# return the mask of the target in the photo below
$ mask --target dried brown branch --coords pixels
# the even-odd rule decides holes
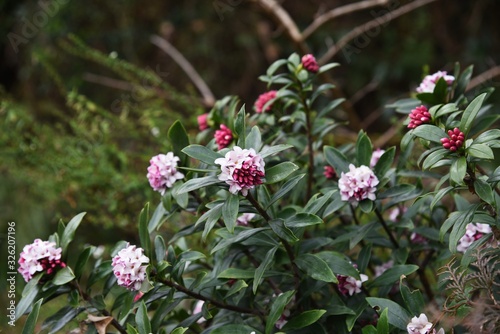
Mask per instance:
[[[370,30],[376,28],[389,22],[401,16],[427,4],[437,1],[438,0],[417,0],[394,10],[386,14],[376,18],[361,25],[355,28],[341,38],[336,44],[332,45],[329,49],[319,60],[319,64],[325,64],[341,50],[351,41],[357,37]]]
[[[472,78],[467,87],[467,91],[468,91],[484,83],[484,82],[488,81],[497,76],[500,76],[500,66],[495,66],[473,78]]]
[[[378,6],[382,6],[388,4],[390,0],[366,0],[355,3],[349,4],[336,8],[325,13],[319,16],[303,31],[302,35],[302,39],[305,40],[316,31],[319,27],[328,22],[338,17],[342,16],[358,11]]]
[[[252,0],[263,8],[267,12],[277,20],[278,22],[285,30],[290,39],[291,39],[301,52],[305,54],[310,53],[310,50],[306,43],[303,40],[302,35],[294,21],[290,16],[277,1],[273,0]]]
[[[195,69],[187,59],[171,44],[163,38],[157,35],[153,35],[150,37],[150,41],[171,57],[185,72],[202,95],[204,104],[209,107],[213,106],[215,102],[215,98],[213,94],[208,86]]]
[[[129,91],[133,91],[134,89],[134,85],[133,85],[128,82],[121,80],[119,80],[112,78],[87,72],[83,74],[83,80],[90,82],[99,84],[103,86],[109,87],[121,90]]]

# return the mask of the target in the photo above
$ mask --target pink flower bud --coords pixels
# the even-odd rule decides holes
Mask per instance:
[[[312,54],[307,54],[303,56],[301,60],[303,67],[308,71],[312,73],[317,73],[319,70],[319,66],[315,58]]]

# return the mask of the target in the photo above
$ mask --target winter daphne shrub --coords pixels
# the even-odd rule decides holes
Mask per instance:
[[[28,283],[17,307],[17,318],[28,312],[26,328],[34,328],[40,306],[57,297],[67,299],[67,305],[43,323],[43,331],[56,332],[78,317],[82,332],[159,333],[365,333],[445,333],[434,327],[446,314],[432,310],[438,308],[467,318],[476,303],[467,286],[483,279],[474,255],[486,251],[490,254],[481,263],[494,273],[498,264],[495,238],[498,222],[500,168],[491,163],[500,144],[500,129],[489,129],[500,117],[484,104],[489,92],[471,98],[464,94],[473,68],[460,72],[458,65],[453,76],[441,71],[425,78],[412,98],[394,103],[391,107],[406,115],[400,120],[404,133],[400,147],[374,148],[368,135],[361,130],[355,143],[335,145],[338,109],[343,100],[327,98],[332,84],[316,85],[319,75],[337,66],[331,63],[320,67],[312,55],[296,56],[274,62],[261,78],[269,87],[255,103],[251,112],[235,97],[222,98],[209,113],[198,116],[200,131],[194,140],[177,121],[168,130],[171,151],[157,153],[146,172],[153,191],[158,191],[158,204],[150,215],[148,204],[139,215],[139,243],[120,242],[104,256],[93,258],[95,246],[89,246],[68,261],[69,245],[84,214],[79,214],[46,241],[37,240],[22,251],[19,270]],[[495,304],[497,281],[490,275],[490,287],[485,287],[486,305]],[[475,275],[450,287],[448,302],[443,286],[467,271]],[[167,234],[162,228],[166,223],[176,234]],[[480,320],[491,327],[491,315]],[[440,281],[437,270],[444,265]]]

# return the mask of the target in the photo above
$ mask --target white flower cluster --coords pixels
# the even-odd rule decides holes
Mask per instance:
[[[410,322],[409,324],[408,322],[407,328],[408,334],[443,334],[445,333],[443,329],[441,328],[437,333],[435,329],[430,329],[434,326],[433,325],[430,321],[429,323],[427,316],[425,314],[421,313],[419,317],[413,317]]]
[[[177,170],[177,163],[180,159],[176,156],[175,157],[171,151],[166,154],[160,154],[152,157],[150,161],[150,165],[147,170],[148,170],[147,177],[149,181],[151,186],[154,190],[159,192],[163,195],[165,193],[166,189],[172,187],[176,180],[181,179],[185,176]]]
[[[377,177],[369,167],[363,165],[356,168],[353,164],[349,164],[349,172],[345,173],[343,171],[338,182],[339,189],[341,194],[341,199],[344,201],[348,201],[355,205],[359,202],[365,199],[375,200],[376,198],[375,192],[379,181]]]
[[[60,248],[56,248],[56,242],[43,241],[40,239],[35,239],[33,243],[25,246],[22,251],[18,262],[20,266],[18,270],[22,275],[27,283],[36,273],[45,271],[47,274],[51,274],[57,267],[65,267],[65,264],[60,260],[62,249]]]
[[[455,79],[455,77],[450,75],[449,74],[448,76],[446,71],[439,71],[435,73],[434,74],[425,76],[423,80],[419,86],[416,90],[418,93],[433,93],[435,87],[437,82],[440,78],[444,78],[444,79],[448,85],[451,85]]]
[[[457,245],[457,251],[461,252],[465,252],[470,246],[473,242],[479,239],[484,235],[492,232],[491,226],[487,224],[475,223],[469,223],[466,227],[466,231],[464,236],[460,239]]]
[[[140,290],[141,287],[146,278],[146,271],[147,265],[142,265],[150,262],[149,257],[145,256],[142,248],[138,248],[134,245],[127,245],[127,247],[119,251],[117,255],[112,259],[113,272],[117,280],[118,285],[125,287],[130,290]]]

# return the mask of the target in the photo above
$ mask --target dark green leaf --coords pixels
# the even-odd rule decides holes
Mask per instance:
[[[267,209],[273,204],[284,196],[296,187],[297,183],[305,176],[305,174],[302,174],[295,176],[287,181],[286,182],[273,196],[269,202],[265,209]]]
[[[65,326],[72,320],[77,317],[80,313],[84,311],[84,308],[74,308],[69,306],[65,306],[53,315],[45,320],[42,326],[42,331],[47,330],[45,329],[50,329],[49,333],[60,333],[60,330]]]
[[[489,177],[487,181],[487,182],[492,183],[499,182],[500,180],[500,167],[499,165]]]
[[[317,73],[318,74],[323,73],[327,71],[340,65],[339,63],[328,63],[320,67]]]
[[[62,253],[66,253],[65,252],[70,242],[73,240],[76,230],[81,222],[83,218],[86,213],[82,212],[71,219],[64,230],[64,232],[61,238],[61,240],[60,244],[62,249]]]
[[[159,235],[156,235],[154,241],[155,252],[157,264],[165,260],[166,252],[166,246],[163,237]]]
[[[395,147],[390,147],[392,148],[387,149],[380,158],[374,168],[374,172],[379,179],[382,179],[390,168],[394,160],[395,154]]]
[[[147,309],[144,301],[141,301],[136,313],[135,320],[136,321],[139,333],[151,333],[151,324],[148,315]]]
[[[476,193],[482,200],[491,205],[494,207],[496,206],[495,199],[495,198],[492,187],[485,181],[481,179],[477,179],[475,180],[474,181],[474,188]]]
[[[500,138],[500,129],[491,129],[482,133],[475,139],[474,140],[474,144],[488,144],[490,141],[495,140]]]
[[[181,122],[178,120],[176,120],[169,129],[167,135],[172,146],[172,150],[174,155],[180,158],[180,165],[187,166],[188,161],[186,155],[181,150],[189,145],[189,140],[188,135],[184,127]]]
[[[367,297],[366,300],[372,307],[376,307],[381,310],[388,309],[388,319],[389,323],[398,328],[402,330],[406,330],[406,327],[410,320],[410,316],[407,311],[398,304],[393,301],[383,298]]]
[[[293,147],[294,146],[290,145],[280,144],[281,145],[277,145],[268,147],[264,147],[259,153],[259,155],[263,158],[270,156]]]
[[[326,161],[334,168],[338,176],[339,174],[340,176],[341,172],[348,172],[349,170],[349,163],[345,155],[341,152],[335,148],[331,146],[325,146],[324,149],[324,153]]]
[[[75,276],[78,280],[80,278],[84,270],[86,264],[92,253],[93,249],[92,247],[86,247],[80,254],[75,265],[75,271],[74,269]]]
[[[372,244],[368,242],[361,250],[358,256],[358,258],[356,262],[358,266],[358,270],[361,272],[365,272],[368,265],[370,261],[372,250]]]
[[[271,64],[268,68],[266,72],[267,76],[273,76],[277,69],[282,66],[288,63],[289,62],[285,59],[279,59]]]
[[[292,318],[288,321],[282,329],[284,332],[298,329],[306,327],[318,321],[326,312],[326,310],[311,310],[303,312],[299,315]]]
[[[256,292],[261,282],[262,282],[263,276],[266,271],[272,264],[274,260],[274,256],[279,246],[275,246],[268,251],[264,259],[259,266],[255,271],[255,274],[253,284],[253,293],[256,294]]]
[[[205,163],[209,165],[215,165],[214,161],[219,158],[220,158],[224,157],[222,155],[216,152],[215,152],[204,146],[198,145],[190,145],[181,150],[185,153],[185,154],[193,158]]]
[[[149,215],[149,203],[147,203],[143,209],[141,211],[139,218],[139,237],[141,246],[144,250],[145,255],[149,258],[151,258],[152,251],[151,242],[151,241],[148,229]]]
[[[365,199],[361,201],[360,200],[359,205],[360,209],[365,213],[369,213],[373,211],[374,207],[374,202],[369,199]]]
[[[425,158],[425,159],[422,166],[423,169],[429,169],[433,167],[444,159],[444,157],[448,155],[449,151],[441,147],[440,147],[438,148],[437,148]]]
[[[190,328],[186,327],[179,327],[175,329],[170,333],[173,334],[183,334]]]
[[[196,178],[189,180],[177,189],[178,190],[174,193],[174,197],[179,194],[186,193],[194,190],[212,185],[220,182],[217,176],[209,176]]]
[[[296,215],[294,215],[286,219],[285,220],[285,225],[290,228],[296,228],[305,227],[318,224],[322,224],[323,220],[317,216],[312,214],[306,213],[300,213]]]
[[[388,198],[397,197],[415,190],[417,188],[413,185],[407,184],[398,184],[397,186],[391,187],[385,191],[377,195],[377,199],[383,199]]]
[[[430,208],[432,211],[434,207],[446,194],[447,194],[451,191],[454,190],[454,187],[450,186],[447,187],[442,189],[441,188],[438,192],[434,197],[431,203]]]
[[[285,307],[291,300],[295,292],[296,291],[288,291],[281,294],[276,298],[272,304],[266,323],[265,334],[270,334],[272,331],[277,321],[281,316]]]
[[[293,243],[299,240],[289,228],[285,225],[283,220],[281,219],[275,219],[270,221],[269,220],[269,225],[275,234],[282,239],[283,239],[289,242]]]
[[[159,203],[154,212],[150,220],[148,225],[148,229],[149,233],[151,233],[159,227],[163,221],[165,216],[168,212],[164,209],[163,203]]]
[[[388,311],[388,310],[386,307],[382,312],[377,322],[377,334],[385,334],[389,333]]]
[[[220,273],[217,277],[217,278],[228,279],[252,279],[255,277],[255,273],[256,269],[246,269],[232,268],[228,268]],[[263,273],[262,277],[283,276],[283,272],[279,271],[274,271],[268,270]]]
[[[425,304],[424,299],[420,290],[415,290],[411,291],[409,287],[402,283],[404,278],[405,277],[401,277],[400,282],[400,291],[407,308],[413,316],[418,316],[424,310]]]
[[[474,99],[468,106],[464,112],[460,124],[460,129],[464,134],[466,139],[468,136],[468,134],[476,117],[487,94],[483,93]]]
[[[222,208],[222,216],[226,227],[230,233],[234,233],[234,228],[236,225],[236,220],[238,215],[239,207],[239,196],[236,194],[229,194]]]
[[[307,273],[307,275],[315,279],[320,281],[338,283],[338,281],[335,275],[330,268],[326,262],[319,257],[315,255],[311,254],[300,254],[295,260],[296,265],[302,270]]]
[[[32,306],[35,299],[38,293],[40,287],[38,283],[43,274],[37,274],[27,283],[22,292],[22,297],[16,307],[16,321]]]
[[[246,136],[245,115],[245,106],[243,105],[237,115],[234,124],[234,128],[236,133],[238,137],[238,146],[243,148],[246,147]]]
[[[373,150],[372,144],[368,136],[363,131],[359,131],[358,137],[356,145],[356,156],[358,164],[359,165],[369,166]]]
[[[360,278],[360,274],[359,272],[346,257],[345,255],[337,252],[331,251],[324,251],[314,254],[314,255],[326,262],[328,266],[335,274],[354,277],[359,280]]]
[[[22,334],[33,334],[35,333],[36,325],[39,313],[40,307],[43,302],[43,299],[39,299],[34,305],[32,309],[32,310],[27,318],[24,326],[22,332]]]
[[[310,199],[306,205],[303,210],[303,212],[311,214],[316,214],[326,203],[334,194],[338,192],[339,191],[335,189],[330,191],[329,191],[322,196],[318,198],[321,194],[316,194]]]
[[[467,148],[466,151],[469,155],[477,158],[484,159],[490,159],[490,160],[494,159],[494,154],[492,150],[488,145],[484,144],[473,144]]]
[[[442,138],[446,138],[448,137],[444,130],[436,126],[428,124],[423,124],[410,131],[413,135],[424,139],[433,142],[441,144],[441,140]]]
[[[370,288],[373,287],[378,287],[383,286],[392,285],[399,280],[402,275],[407,276],[418,270],[419,267],[416,265],[394,265],[393,267],[388,269],[383,273],[372,281],[367,284]]]
[[[263,227],[261,228],[256,228],[243,230],[238,232],[235,236],[228,239],[225,239],[221,241],[211,250],[211,254],[215,253],[216,252],[221,249],[224,249],[231,245],[231,244],[239,242],[247,239],[255,234],[259,233],[265,230],[269,230],[268,229]]]
[[[473,69],[473,65],[470,65],[462,72],[458,78],[456,87],[454,93],[454,98],[457,98],[464,94],[467,87],[470,81],[472,75]]]
[[[333,193],[332,198],[333,198],[331,203],[326,207],[323,213],[323,218],[324,218],[333,213],[337,211],[343,207],[347,204],[347,202],[342,200],[341,197],[340,192],[336,191],[338,192]]]
[[[372,325],[367,325],[362,328],[362,334],[378,334],[377,329]],[[389,333],[388,331],[387,333]]]
[[[463,180],[466,174],[467,170],[467,162],[465,157],[461,156],[453,161],[451,166],[450,169],[450,178],[455,184],[460,185],[464,184]]]
[[[63,285],[71,281],[76,277],[70,267],[67,266],[63,268],[59,270],[58,270],[55,276],[51,282],[55,285]]]
[[[291,162],[287,161],[276,165],[266,170],[265,173],[266,184],[270,184],[278,182],[283,180],[299,168],[296,164],[295,164]]]
[[[260,130],[259,130],[258,126],[254,126],[249,133],[246,138],[246,144],[245,148],[249,149],[252,148],[257,152],[261,149],[262,143]]]
[[[259,332],[253,328],[246,325],[240,324],[233,324],[229,325],[224,325],[210,331],[210,334],[248,334],[252,332],[256,332],[254,333],[259,334],[261,333]]]

